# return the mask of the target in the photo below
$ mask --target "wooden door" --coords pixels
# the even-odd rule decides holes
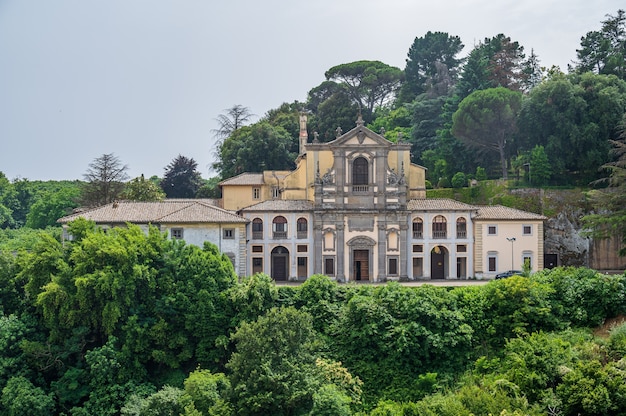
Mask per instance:
[[[354,250],[354,280],[359,281],[369,281],[369,250]]]

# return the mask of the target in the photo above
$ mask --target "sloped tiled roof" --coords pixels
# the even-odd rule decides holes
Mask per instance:
[[[477,210],[478,206],[471,205],[451,199],[439,198],[430,198],[428,199],[415,199],[407,201],[407,209],[413,211],[468,211]]]
[[[234,177],[221,181],[218,185],[222,186],[223,185],[264,185],[263,178],[263,173],[243,173]]]
[[[93,209],[69,215],[58,220],[59,223],[67,223],[80,217],[100,223],[137,223],[141,224],[150,223],[244,223],[248,221],[230,211],[214,206],[211,200],[195,199],[172,199],[154,202],[118,201]]]
[[[500,205],[493,205],[491,206],[479,206],[477,215],[475,218],[478,220],[543,220],[547,219],[545,216],[529,212],[507,207]]]
[[[241,210],[250,212],[255,211],[312,211],[314,206],[313,203],[307,200],[267,200],[245,208]]]

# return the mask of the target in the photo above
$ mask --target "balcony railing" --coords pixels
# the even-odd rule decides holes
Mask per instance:
[[[436,239],[443,239],[447,238],[447,235],[446,231],[433,231],[433,238]]]
[[[252,234],[252,238],[256,240],[259,239],[263,239],[263,231],[253,231]]]
[[[369,190],[369,185],[353,185],[352,190],[355,193],[367,193]]]
[[[464,231],[458,230],[457,231],[457,238],[462,239],[467,237],[467,232],[463,230]]]
[[[274,231],[273,234],[273,238],[276,239],[286,239],[287,237],[287,231]]]
[[[421,231],[415,231],[414,229],[413,234],[413,239],[422,239],[423,237],[423,232]]]
[[[308,232],[306,231],[302,231],[298,230],[297,233],[297,239],[306,239],[308,236]]]

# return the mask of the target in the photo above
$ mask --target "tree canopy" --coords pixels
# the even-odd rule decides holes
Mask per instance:
[[[400,86],[404,76],[402,70],[388,65],[378,61],[357,61],[349,63],[335,66],[326,71],[325,76],[328,81],[333,81],[339,83],[347,92],[350,98],[357,104],[359,109],[363,112],[365,117],[373,113],[376,106],[382,106],[391,99],[392,99]]]
[[[124,189],[124,184],[128,179],[127,171],[129,166],[123,164],[119,158],[112,153],[104,154],[91,162],[84,176],[86,182],[83,188],[81,197],[83,205],[93,207],[110,203],[119,198]]]
[[[502,87],[476,91],[468,96],[459,104],[459,108],[453,115],[452,133],[473,147],[482,148],[498,153],[502,172],[502,176],[505,180],[508,176],[506,148],[507,142],[516,130],[516,119],[521,107],[522,99],[521,93]]]
[[[575,67],[580,74],[589,71],[599,74],[612,74],[618,76],[621,80],[626,80],[626,13],[623,9],[619,9],[616,15],[607,14],[600,30],[596,31],[591,31],[581,38],[581,49],[576,50],[578,61]]]
[[[213,165],[220,173],[223,180],[244,172],[261,172],[265,170],[284,170],[292,167],[297,154],[297,140],[292,138],[284,128],[272,126],[268,121],[262,121],[249,126],[245,126],[237,130],[222,143],[219,149],[220,160]]]
[[[436,87],[445,80],[447,88],[451,87],[455,83],[462,60],[458,57],[464,46],[458,36],[452,36],[444,32],[433,32],[429,31],[422,37],[416,37],[407,54],[405,72],[405,79],[401,91],[401,99],[405,102],[410,102],[422,93],[432,91],[434,96],[446,95],[447,89]],[[442,95],[442,90],[446,91]]]
[[[200,174],[197,170],[197,162],[192,158],[188,158],[179,154],[165,169],[165,173],[163,178],[160,183],[161,188],[168,198],[194,198],[197,192],[202,185],[202,179]]]

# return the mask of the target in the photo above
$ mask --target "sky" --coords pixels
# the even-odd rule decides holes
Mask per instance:
[[[236,104],[250,108],[253,122],[285,102],[306,101],[307,92],[324,81],[324,72],[335,65],[361,60],[377,60],[404,70],[407,53],[416,37],[422,37],[429,31],[441,31],[461,38],[465,55],[479,42],[502,33],[523,46],[528,55],[532,48],[543,66],[558,65],[563,71],[575,60],[581,37],[590,31],[599,30],[607,14],[616,15],[624,0],[432,0],[288,0],[0,0],[0,169],[9,179],[50,180],[81,180],[93,159],[111,152],[127,165],[129,177],[163,175],[166,166],[180,154],[195,160],[204,179],[218,175],[210,169],[217,145],[212,131],[218,127],[217,117]]]

